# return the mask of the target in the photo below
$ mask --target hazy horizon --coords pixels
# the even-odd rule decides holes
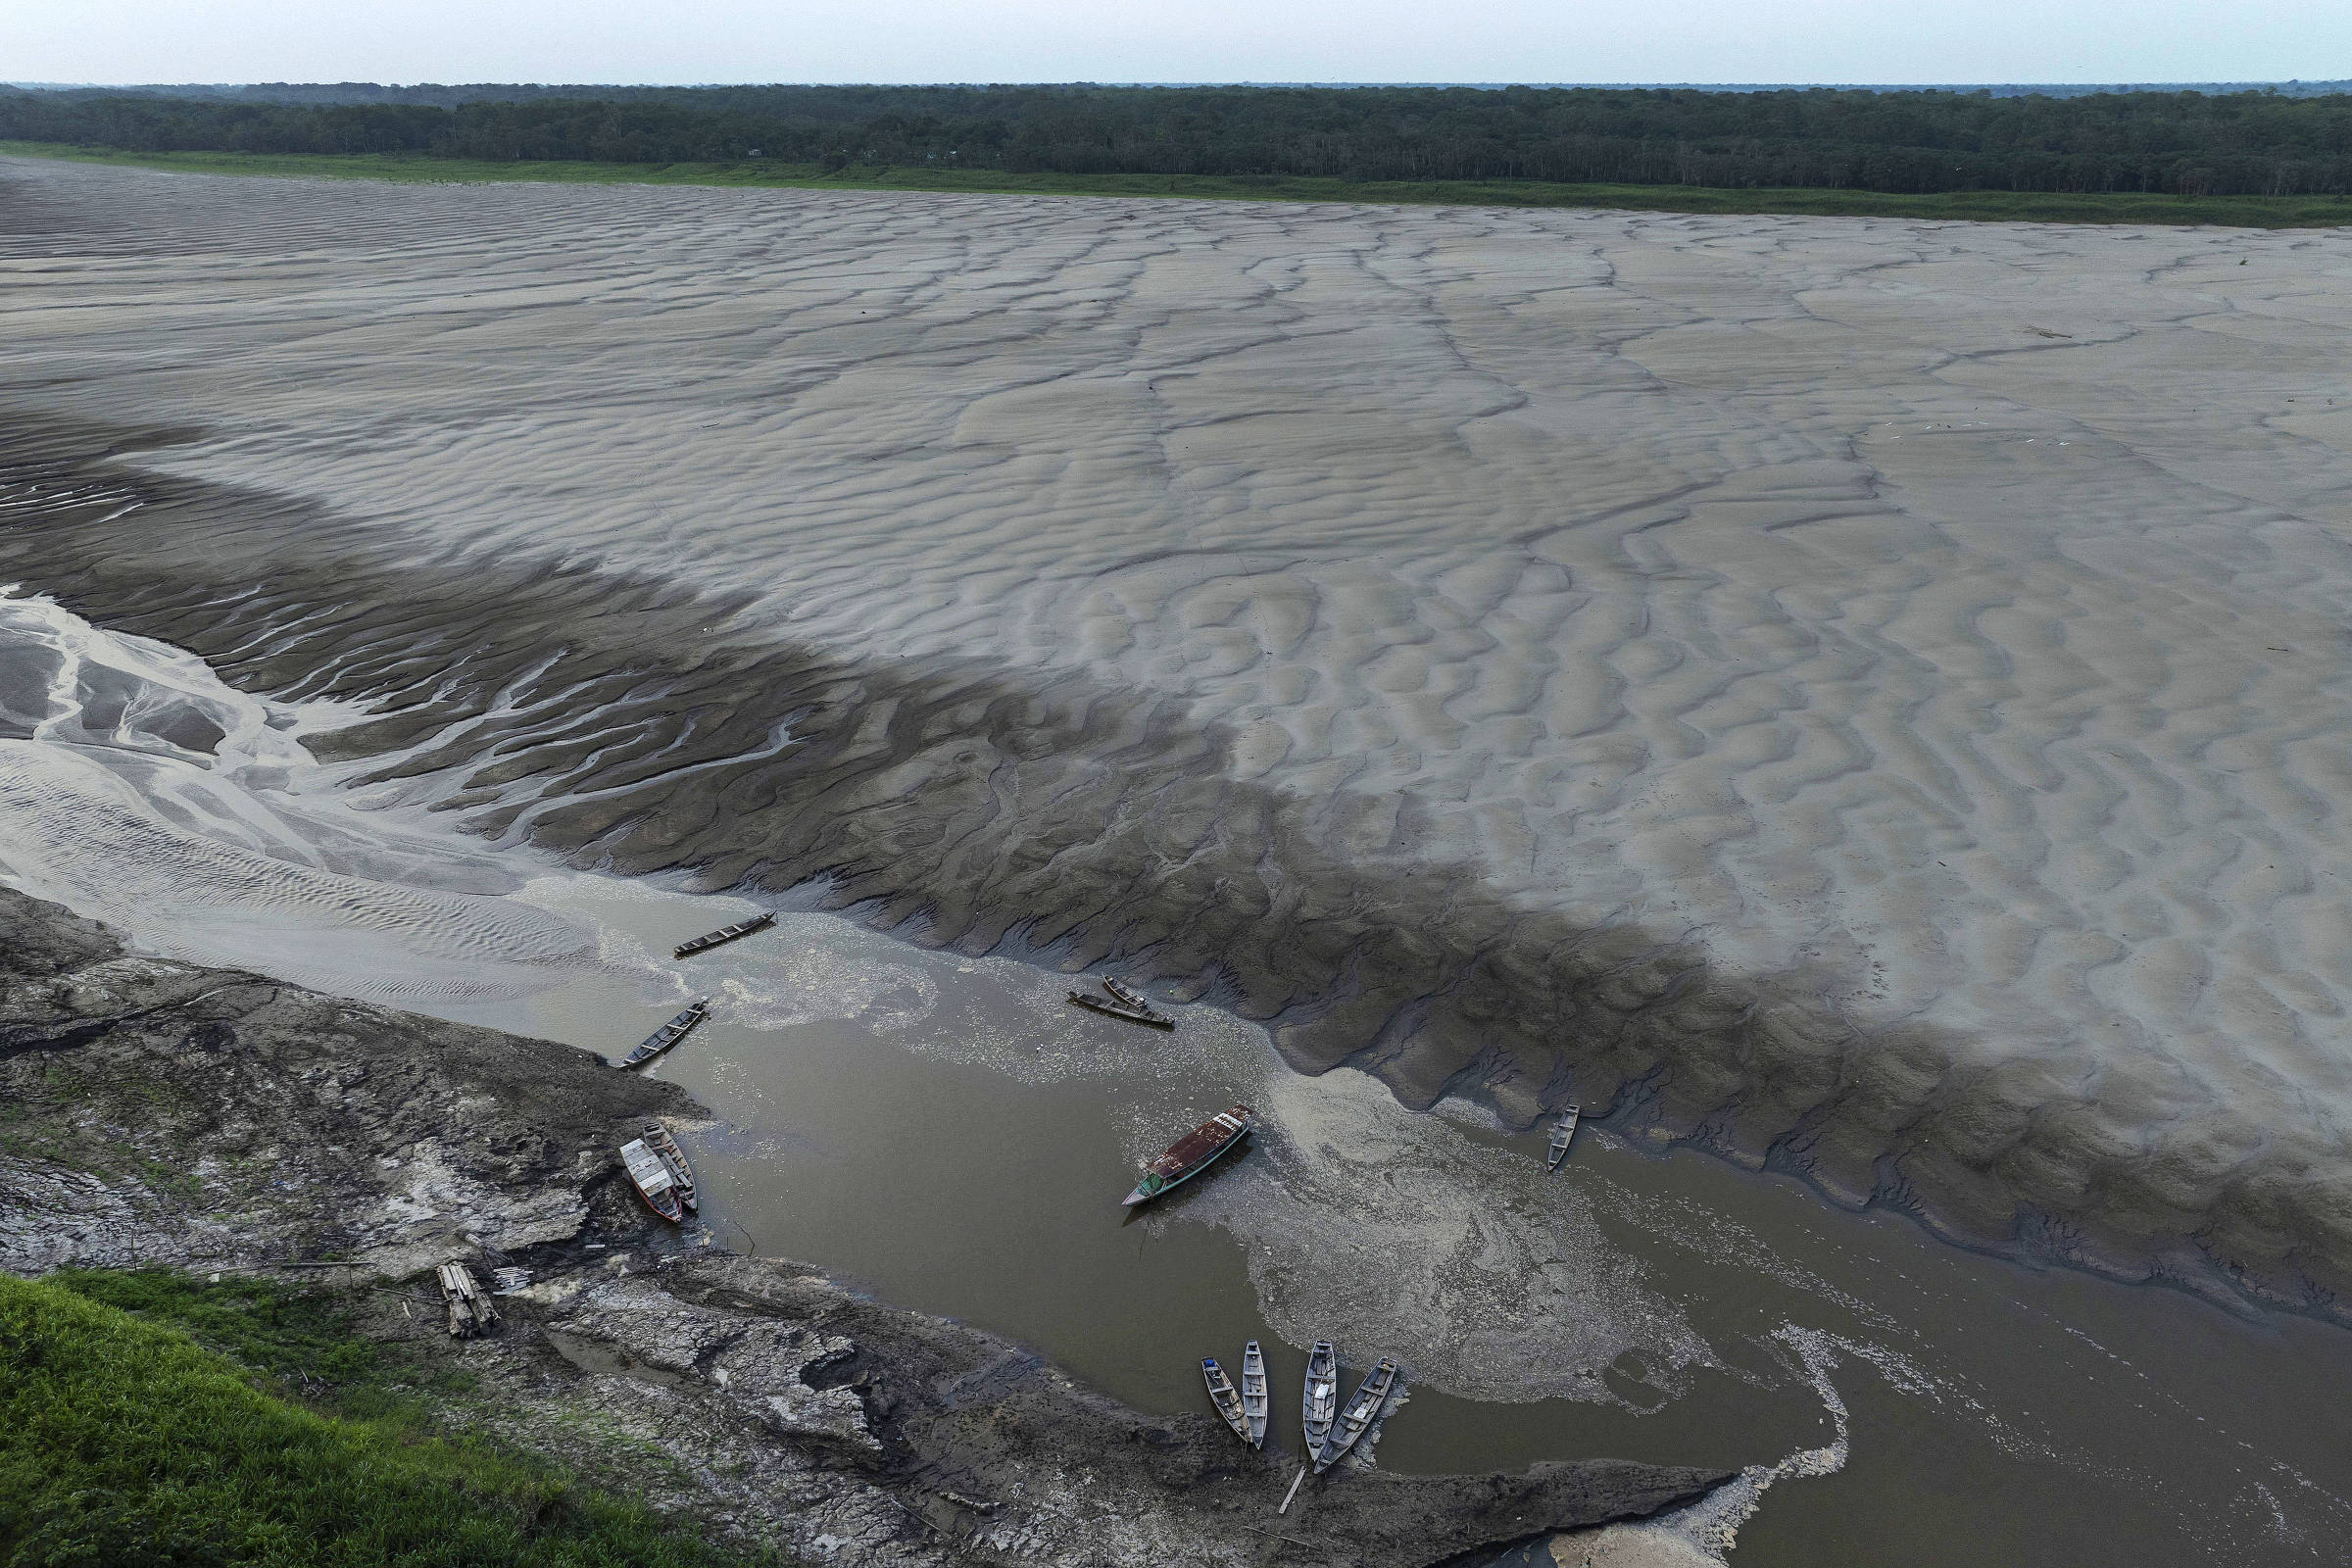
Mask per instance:
[[[367,81],[674,85],[756,82],[1496,83],[1692,85],[2263,83],[2352,77],[2352,10],[2312,0],[2262,0],[2224,7],[2213,0],[2094,0],[2059,11],[2019,0],[1965,0],[1925,15],[1864,0],[1702,0],[1663,13],[1598,15],[1512,0],[1444,14],[1392,0],[1348,5],[1318,0],[1273,13],[1221,0],[1183,0],[1146,12],[1039,0],[974,7],[934,0],[812,0],[787,16],[745,0],[714,0],[659,14],[603,0],[567,5],[526,0],[492,10],[444,0],[402,0],[365,12],[227,0],[172,5],[143,0],[23,0],[5,69],[14,81],[93,85]]]
[[[2117,91],[2296,88],[2352,90],[2352,75],[2260,79],[2070,80],[2018,78],[1977,81],[1753,80],[1539,80],[1530,78],[1459,79],[1274,79],[1270,78],[983,80],[892,81],[744,78],[657,82],[634,78],[419,78],[404,80],[377,77],[110,80],[0,79],[0,86],[30,90],[222,90],[265,87],[371,85],[393,90],[467,86],[570,86],[686,89],[760,86],[1038,87],[1042,86],[1328,88],[1456,87],[1494,90],[1517,87],[1546,90],[1624,89],[1736,92],[1822,88],[1887,92],[2053,91],[2075,94]]]

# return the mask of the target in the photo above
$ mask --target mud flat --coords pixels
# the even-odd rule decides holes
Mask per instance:
[[[2334,1313],[2352,1273],[2343,799],[2352,416],[2338,401],[2349,240],[2314,234],[741,192],[234,181],[11,163],[0,256],[12,281],[0,373],[11,445],[0,570],[106,624],[169,639],[256,690],[372,701],[381,716],[343,737],[385,789],[604,866],[694,869],[710,886],[817,886],[919,942],[1129,962],[1267,1022],[1295,1066],[1363,1065],[1413,1106],[1463,1093],[1522,1124],[1560,1100],[1810,1180],[1841,1202],[1897,1204],[1967,1242]]]
[[[52,906],[0,890],[0,1267],[28,1274],[65,1264],[275,1269],[335,1253],[339,1280],[406,1281],[422,1311],[379,1309],[379,1332],[433,1335],[438,1317],[417,1271],[454,1254],[531,1266],[536,1281],[509,1304],[509,1329],[461,1352],[496,1390],[471,1420],[729,1528],[828,1561],[867,1563],[1260,1561],[1267,1538],[1235,1522],[1271,1509],[1290,1478],[1281,1457],[1242,1451],[1211,1416],[1150,1418],[1092,1393],[1003,1340],[862,1298],[804,1265],[728,1257],[662,1230],[620,1186],[608,1152],[647,1114],[693,1116],[700,1108],[672,1086],[612,1071],[587,1053],[322,997],[246,974],[129,956],[107,931]],[[1286,1561],[1414,1564],[1691,1503],[1731,1478],[1725,1473],[1595,1459],[1488,1477],[1349,1474],[1345,1497],[1314,1491],[1285,1518]],[[583,1445],[581,1431],[618,1429],[615,1442]]]

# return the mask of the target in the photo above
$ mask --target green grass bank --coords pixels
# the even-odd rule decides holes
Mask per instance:
[[[157,1568],[183,1565],[352,1568],[728,1568],[757,1561],[687,1535],[642,1506],[578,1487],[564,1472],[526,1455],[434,1433],[430,1401],[463,1396],[463,1377],[354,1333],[348,1308],[333,1296],[246,1281],[215,1285],[158,1272],[65,1272],[34,1283],[0,1275],[0,1568]]]
[[[968,193],[1627,210],[1709,214],[1884,217],[1936,220],[2213,225],[2263,228],[2352,226],[2352,199],[2337,197],[2068,195],[1984,191],[1916,196],[1841,189],[1570,184],[1505,180],[1350,182],[1334,178],[1033,173],[857,165],[831,173],[815,166],[767,162],[638,164],[547,161],[513,163],[390,154],[150,153],[0,140],[0,153],[190,172],[289,177],[335,177],[429,183],[510,181],[923,191]]]

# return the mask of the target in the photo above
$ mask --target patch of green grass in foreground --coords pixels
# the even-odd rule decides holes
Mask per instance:
[[[625,183],[1245,200],[1617,209],[1690,213],[1872,216],[1949,220],[2196,224],[2272,228],[2352,225],[2352,198],[2106,194],[2068,195],[1984,191],[1916,196],[1854,190],[1803,188],[1742,189],[1526,181],[1353,181],[1318,177],[1025,173],[925,167],[853,167],[830,174],[815,166],[761,162],[647,165],[552,161],[511,163],[403,155],[318,155],[212,152],[150,153],[0,140],[1,153],[195,172],[426,182],[530,181],[567,183]]]
[[[0,1276],[0,1568],[194,1568],[199,1565],[444,1568],[703,1568],[751,1560],[696,1541],[641,1506],[578,1488],[555,1468],[488,1446],[431,1435],[408,1366],[394,1350],[350,1333],[348,1316],[333,1298],[249,1281],[208,1287],[180,1275],[147,1273],[67,1272],[36,1283]],[[317,1393],[324,1409],[292,1398],[295,1388]]]

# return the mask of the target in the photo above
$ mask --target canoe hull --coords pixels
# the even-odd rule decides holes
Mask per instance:
[[[700,1000],[673,1017],[627,1054],[619,1064],[625,1068],[638,1068],[653,1060],[682,1041],[708,1015],[709,998]]]
[[[1566,1159],[1581,1114],[1581,1107],[1573,1104],[1566,1106],[1552,1129],[1546,1162],[1548,1170],[1556,1170]]]
[[[773,924],[775,917],[772,913],[763,913],[748,920],[724,927],[679,945],[673,949],[673,956],[684,958],[762,930]]]
[[[1157,1013],[1144,1013],[1076,992],[1069,992],[1066,999],[1069,1003],[1100,1014],[1150,1027],[1170,1031],[1176,1027],[1173,1020]]]
[[[1252,1340],[1247,1345],[1243,1360],[1242,1395],[1249,1427],[1248,1438],[1252,1447],[1262,1449],[1268,1427],[1270,1401],[1262,1352],[1258,1342]]]
[[[1302,1399],[1302,1422],[1305,1441],[1310,1456],[1319,1455],[1329,1437],[1338,1415],[1338,1369],[1335,1347],[1329,1342],[1316,1342],[1310,1353]]]
[[[1248,1417],[1240,1395],[1229,1376],[1214,1358],[1202,1358],[1202,1372],[1211,1402],[1231,1430],[1246,1443],[1250,1442]]]

